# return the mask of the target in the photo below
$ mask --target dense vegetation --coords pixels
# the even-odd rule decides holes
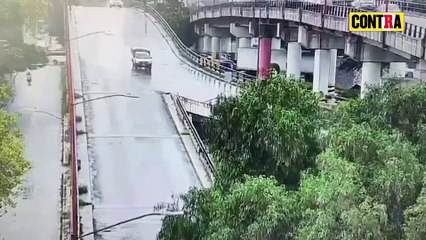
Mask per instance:
[[[24,44],[23,33],[22,29],[25,24],[29,30],[35,29],[38,20],[47,17],[47,2],[43,0],[2,0],[0,3],[0,40],[6,40],[6,42],[0,44],[0,80],[4,73],[8,73],[14,71],[22,71],[29,67],[33,64],[46,62],[47,60],[43,52],[31,45]]]
[[[183,1],[173,0],[166,0],[162,2],[154,4],[154,7],[163,17],[169,24],[174,31],[186,46],[190,47],[193,43],[196,38],[192,24],[190,22],[190,13],[189,8],[185,6]]]
[[[0,3],[0,40],[7,40],[0,43],[0,81],[6,73],[23,70],[35,63],[46,60],[44,53],[38,50],[35,46],[24,44],[22,28],[25,24],[30,30],[34,28],[38,20],[46,17],[47,2],[40,0],[2,0]],[[21,135],[17,126],[17,116],[6,111],[5,107],[12,95],[11,87],[2,82],[0,82],[0,210],[5,211],[7,205],[13,205],[13,199],[15,191],[22,181],[22,177],[29,169],[29,162],[24,159],[24,147]]]
[[[24,157],[24,146],[20,132],[17,126],[17,116],[8,112],[3,107],[6,102],[10,99],[12,93],[9,87],[3,84],[0,87],[0,100],[2,107],[0,110],[0,185],[0,216],[6,210],[5,206],[14,205],[13,197],[16,189],[22,182],[22,177],[28,170],[30,166],[28,161]]]
[[[318,104],[318,97],[299,81],[279,76],[265,83],[251,83],[243,87],[239,96],[221,99],[208,125],[210,148],[216,162],[218,173],[213,187],[209,189],[193,189],[183,195],[185,215],[165,217],[160,235],[162,239],[185,240],[212,239],[263,239],[304,239],[386,240],[405,239],[409,240],[426,239],[426,180],[424,171],[426,160],[426,84],[403,88],[393,82],[372,89],[364,99],[355,99],[340,105],[331,112],[323,112]]]

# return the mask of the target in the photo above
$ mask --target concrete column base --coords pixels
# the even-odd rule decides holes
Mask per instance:
[[[426,81],[426,62],[425,60],[421,60],[417,63],[416,68],[413,72],[413,77],[421,80],[422,81]]]
[[[326,50],[318,49],[319,50],[315,50],[314,63],[313,85],[313,91],[316,92],[322,92],[323,94],[327,94],[328,92],[328,84],[330,76],[330,61],[331,57],[330,50]]]
[[[407,66],[406,62],[391,62],[389,68],[389,77],[405,77],[406,72],[407,70]]]
[[[238,41],[238,47],[245,48],[251,47],[251,38],[239,38]]]
[[[361,85],[361,98],[364,97],[370,87],[377,85],[381,83],[381,67],[382,63],[374,62],[363,62],[362,64]]]
[[[220,38],[215,36],[211,38],[211,54],[213,59],[217,59],[219,58],[220,48]]]
[[[203,42],[202,46],[203,48],[203,52],[209,52],[211,49],[211,37],[209,36],[204,36],[203,38]]]
[[[301,44],[297,42],[290,42],[289,44],[288,42],[287,59],[287,76],[293,77],[297,79],[299,79],[301,75],[301,67],[302,53]]]
[[[336,67],[337,61],[337,49],[331,49],[330,52],[330,63],[329,72],[328,89],[328,93],[334,92],[335,90],[336,75],[336,71],[337,65]]]

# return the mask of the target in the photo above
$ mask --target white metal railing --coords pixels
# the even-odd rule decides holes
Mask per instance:
[[[331,4],[321,4],[297,0],[285,0],[283,1],[256,1],[230,2],[214,5],[202,7],[191,13],[191,20],[194,21],[207,18],[224,16],[227,17],[248,17],[252,18],[267,17],[272,14],[275,19],[277,14],[281,14],[281,18],[284,18],[284,10],[294,10],[299,11],[298,21],[304,13],[312,12],[320,14],[324,16],[339,17],[337,18],[347,19],[350,12],[360,12],[367,11],[353,7],[348,3],[352,1],[326,1]],[[402,1],[389,1],[389,4],[396,5],[403,11],[407,13],[416,13],[416,15],[423,15],[426,19],[426,4],[416,3],[409,3]],[[405,30],[402,35],[413,38],[421,39],[425,37],[426,33],[425,27],[420,24],[410,23],[405,22]],[[386,4],[386,0],[375,0],[377,5],[381,5]],[[323,26],[323,18],[316,24]],[[214,13],[213,16],[209,16],[210,13]],[[231,14],[225,14],[229,12]]]
[[[148,5],[147,8],[147,12],[151,14],[158,22],[161,25],[175,45],[179,52],[181,56],[192,63],[214,75],[222,80],[226,79],[225,78],[225,72],[231,72],[231,78],[233,80],[227,83],[234,85],[238,85],[241,83],[254,80],[256,77],[252,75],[246,74],[230,68],[221,65],[219,60],[210,59],[199,54],[185,45],[179,38],[171,27],[159,12],[154,9],[153,7]],[[143,10],[143,5],[135,5],[135,8]]]
[[[203,102],[183,97],[180,97],[180,99],[184,106],[186,110],[186,111],[205,117],[210,117],[212,112],[212,107],[214,106],[214,102],[213,101]]]
[[[179,117],[188,129],[192,139],[198,150],[199,155],[201,158],[209,173],[209,175],[211,179],[215,176],[216,172],[216,169],[213,160],[208,151],[206,146],[204,144],[190,118],[182,102],[182,97],[175,95],[176,96],[171,95],[172,99],[175,104],[177,108]]]

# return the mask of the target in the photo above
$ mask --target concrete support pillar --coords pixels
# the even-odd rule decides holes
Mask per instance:
[[[363,62],[362,64],[361,85],[361,97],[364,97],[367,92],[369,87],[372,86],[376,85],[381,83],[381,67],[382,63],[378,62]]]
[[[288,43],[287,56],[287,74],[288,76],[292,76],[297,79],[299,79],[301,74],[301,67],[302,53],[301,44],[297,42],[290,42]]]
[[[328,87],[329,91],[330,91],[334,92],[335,88],[336,77],[337,61],[337,49],[331,49],[330,52],[330,61],[329,76]]]
[[[211,51],[212,57],[213,59],[217,59],[219,58],[220,48],[220,38],[215,36],[211,38]]]
[[[238,47],[245,48],[251,47],[251,38],[247,38],[244,37],[240,38],[238,40]]]
[[[220,52],[223,52],[228,53],[232,52],[232,44],[231,37],[221,37],[220,40]]]
[[[259,40],[259,57],[258,74],[258,78],[261,80],[266,80],[268,77],[268,70],[270,66],[271,62],[271,55],[272,39],[270,38],[264,37]]]
[[[406,62],[391,62],[389,68],[389,77],[405,77],[406,72],[407,70],[407,66]]]
[[[329,93],[328,92],[328,86],[330,75],[330,61],[331,57],[330,50],[326,50],[319,49],[315,50],[314,63],[313,85],[313,91],[316,92],[321,92],[325,94]]]
[[[208,52],[211,51],[211,37],[209,36],[204,36],[203,39],[203,48],[204,52]]]
[[[418,79],[424,82],[426,79],[426,60],[419,60],[419,61],[416,65],[416,67],[414,71],[413,72],[413,77]]]
[[[237,53],[239,45],[238,44],[238,40],[234,41],[231,41],[231,52],[236,53]]]
[[[272,38],[272,41],[271,48],[276,50],[279,49],[277,50],[281,49],[281,39],[279,38]]]
[[[197,47],[197,51],[202,52],[204,51],[203,43],[204,39],[205,38],[201,37],[199,39],[198,37]]]

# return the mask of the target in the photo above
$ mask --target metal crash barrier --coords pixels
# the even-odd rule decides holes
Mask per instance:
[[[181,56],[191,63],[196,65],[206,70],[220,80],[225,81],[225,76],[224,72],[232,72],[232,80],[229,84],[237,85],[244,82],[256,80],[256,76],[251,75],[243,73],[240,73],[234,69],[229,68],[227,67],[221,66],[219,61],[215,60],[211,60],[199,54],[193,50],[187,47],[179,38],[164,18],[153,7],[148,5],[147,7],[147,11],[150,15],[154,17],[157,22],[161,25],[175,45],[179,52]],[[135,2],[135,9],[144,11],[144,6],[139,2]]]

